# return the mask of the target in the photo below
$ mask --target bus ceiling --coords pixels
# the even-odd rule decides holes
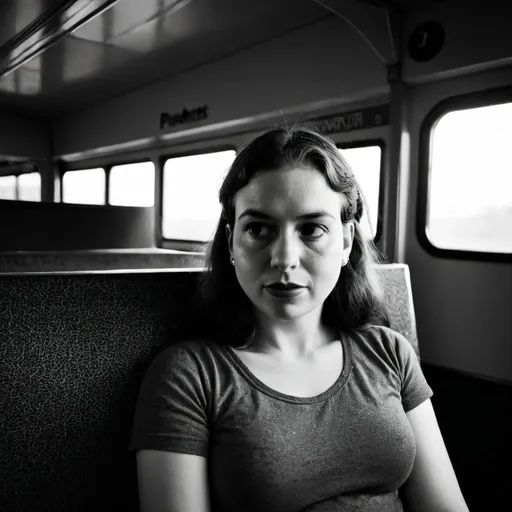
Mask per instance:
[[[56,0],[40,0],[22,1],[5,1],[0,4],[0,18],[1,22],[0,39],[0,76],[2,77],[22,66],[57,42],[118,2],[120,0],[97,0],[86,2],[79,0],[60,1]]]
[[[386,65],[397,57],[397,46],[391,33],[388,16],[405,12],[437,0],[256,0],[244,2],[242,9],[238,0],[218,0],[211,2],[188,0],[101,0],[91,1],[12,0],[0,2],[0,104],[32,111],[30,113],[53,116],[63,110],[70,110],[117,95],[180,72],[215,60],[330,17],[338,17],[344,20],[347,30],[356,30]]]

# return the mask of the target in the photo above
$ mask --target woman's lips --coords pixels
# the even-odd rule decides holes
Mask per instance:
[[[277,283],[266,286],[265,289],[269,294],[275,297],[282,298],[292,298],[298,296],[304,292],[305,288],[299,285],[293,284],[285,284]]]

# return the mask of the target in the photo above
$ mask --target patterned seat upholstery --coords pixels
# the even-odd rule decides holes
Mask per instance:
[[[128,448],[135,405],[144,371],[156,354],[173,342],[201,336],[201,326],[193,298],[198,272],[160,272],[152,273],[0,276],[0,499],[0,511],[13,512],[120,510],[126,512],[139,511],[135,456]],[[392,327],[400,331],[417,347],[408,273],[406,266],[384,265],[378,269],[384,280]]]
[[[386,305],[388,311],[390,322],[390,327],[401,334],[406,337],[413,347],[418,357],[420,355],[417,336],[416,323],[411,284],[409,268],[407,264],[383,264],[377,266],[377,270],[382,281]]]

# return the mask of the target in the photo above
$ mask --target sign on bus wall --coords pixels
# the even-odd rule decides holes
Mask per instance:
[[[309,122],[315,125],[321,131],[326,134],[345,132],[349,132],[357,130],[368,129],[388,125],[389,123],[389,104],[365,108],[348,112],[315,118],[311,118]]]
[[[311,116],[307,121],[297,121],[296,125],[308,127],[315,127],[324,134],[341,133],[373,128],[388,125],[390,121],[389,108],[389,104],[379,105],[379,106],[364,108],[347,112],[325,115],[327,116],[315,117]],[[281,124],[273,124],[270,128],[279,128]]]
[[[314,125],[322,132],[326,134],[347,132],[384,126],[389,124],[389,105],[385,104],[377,106],[365,108],[337,114],[331,114],[317,118],[311,117],[308,121],[300,122],[297,124],[308,125]],[[193,123],[207,119],[209,115],[209,107],[207,104],[191,109],[184,108],[181,112],[173,113],[162,112],[160,115],[160,128],[161,130],[175,127],[179,125]],[[273,125],[275,129],[279,125]]]
[[[385,126],[389,124],[389,105],[377,105],[379,106],[363,108],[346,112],[318,117],[311,116],[307,121],[298,121],[295,125],[316,128],[326,135],[333,133],[341,133],[352,132],[356,130],[366,130],[370,128],[377,128],[380,126]],[[276,123],[271,125],[271,128],[280,128],[281,124]]]
[[[176,113],[172,113],[162,112],[160,115],[160,129],[172,128],[178,125],[196,122],[204,120],[208,118],[208,114],[209,106],[206,104],[198,107],[189,109],[185,108],[180,112]]]

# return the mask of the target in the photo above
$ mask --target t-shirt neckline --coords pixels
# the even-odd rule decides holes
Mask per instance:
[[[324,401],[330,398],[340,390],[347,380],[350,374],[352,366],[352,350],[350,338],[346,333],[340,333],[340,339],[343,350],[343,367],[336,381],[325,391],[318,395],[310,397],[302,397],[286,394],[278,391],[268,386],[255,376],[255,375],[239,357],[231,346],[225,344],[222,348],[241,375],[254,387],[265,394],[279,400],[291,403],[306,404],[320,402]]]

